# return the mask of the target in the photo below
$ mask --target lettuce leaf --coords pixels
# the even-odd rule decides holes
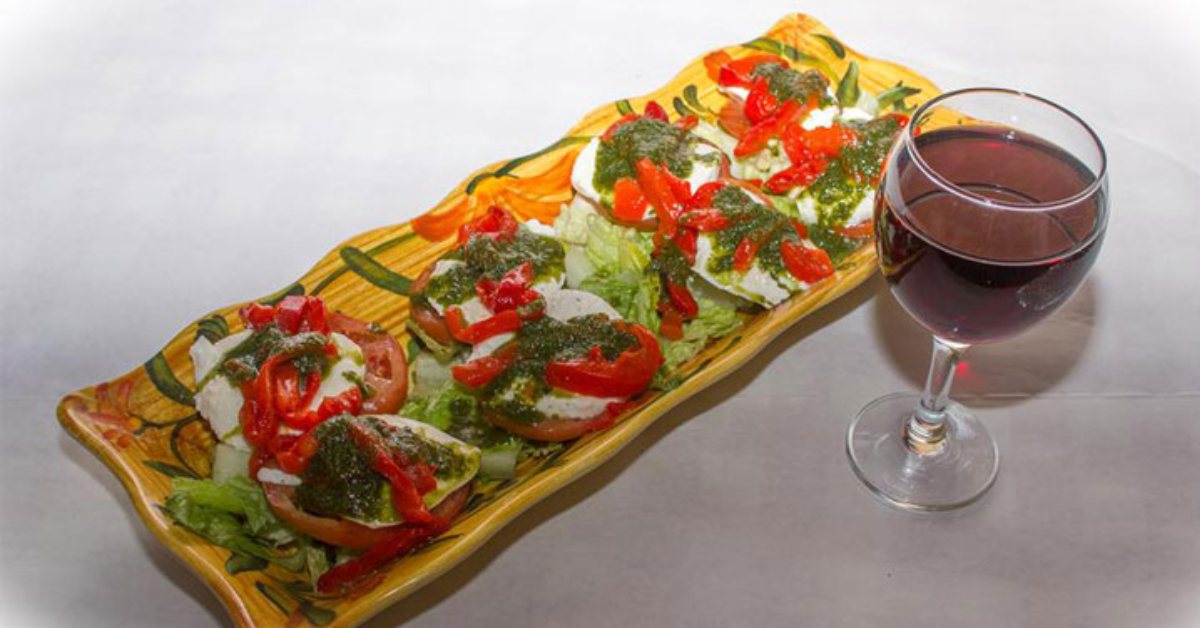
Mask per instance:
[[[730,333],[739,328],[741,323],[736,310],[728,305],[700,295],[697,300],[699,308],[698,315],[684,326],[682,339],[675,341],[662,339],[664,362],[663,367],[668,373],[697,354],[710,341]]]
[[[163,508],[176,522],[215,544],[230,550],[242,557],[238,564],[254,564],[245,557],[252,557],[273,563],[295,572],[318,566],[309,564],[314,553],[309,551],[311,540],[293,531],[276,518],[270,508],[262,489],[245,476],[237,476],[222,482],[205,479],[175,478],[172,483],[172,491]]]

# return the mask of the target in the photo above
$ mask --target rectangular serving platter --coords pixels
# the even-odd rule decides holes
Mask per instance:
[[[275,570],[230,573],[226,566],[230,553],[175,525],[158,507],[169,493],[173,476],[204,477],[209,475],[214,438],[195,410],[192,395],[194,380],[188,350],[198,333],[237,331],[239,304],[217,310],[185,328],[144,365],[112,380],[67,395],[58,406],[58,419],[68,432],[94,453],[122,482],[144,524],[219,596],[237,626],[258,626],[294,623],[357,625],[457,565],[526,509],[609,459],[663,414],[744,364],[789,326],[862,283],[875,271],[874,249],[868,243],[845,260],[834,276],[776,308],[752,317],[742,329],[716,342],[677,371],[679,386],[652,394],[608,431],[590,434],[552,455],[523,464],[514,480],[483,482],[451,529],[430,544],[386,569],[376,587],[352,597],[324,598],[302,588],[288,572]],[[570,173],[574,158],[587,140],[629,111],[640,111],[652,99],[678,114],[711,118],[724,100],[698,57],[664,87],[646,96],[611,103],[594,110],[560,140],[539,151],[476,171],[432,210],[408,223],[380,228],[351,238],[323,257],[307,274],[263,302],[294,294],[319,295],[332,308],[378,324],[407,344],[408,280],[452,247],[457,227],[496,203],[524,220],[537,218],[549,223],[571,196]],[[763,37],[722,49],[735,58],[768,51],[839,78],[856,63],[861,87],[876,93],[902,84],[918,91],[909,98],[914,105],[939,93],[935,85],[901,66],[865,57],[840,42],[818,21],[800,13],[781,18]]]

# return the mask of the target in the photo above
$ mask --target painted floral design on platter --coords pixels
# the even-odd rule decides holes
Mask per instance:
[[[678,387],[652,395],[609,431],[589,435],[567,447],[547,448],[543,457],[526,462],[512,480],[479,482],[463,514],[448,532],[382,573],[377,586],[351,597],[329,598],[316,595],[292,574],[274,567],[260,570],[176,527],[157,508],[169,493],[171,477],[207,477],[215,438],[193,407],[194,382],[188,349],[198,335],[214,341],[238,330],[237,305],[224,308],[192,323],[141,368],[116,379],[69,395],[59,405],[59,418],[66,429],[99,456],[124,484],[146,526],[214,589],[239,625],[360,623],[462,561],[506,523],[542,498],[609,458],[660,415],[742,364],[786,327],[865,280],[875,268],[871,249],[866,245],[832,279],[805,295],[749,321],[742,331],[715,343],[677,373]],[[524,220],[553,221],[562,203],[570,201],[570,172],[581,146],[626,112],[639,111],[652,99],[678,113],[712,120],[723,101],[698,57],[663,89],[644,97],[620,100],[594,110],[560,140],[530,154],[485,168],[471,176],[433,209],[409,223],[378,229],[353,238],[324,257],[300,280],[259,301],[275,301],[289,294],[319,294],[332,307],[377,323],[407,343],[408,279],[450,248],[457,228],[494,204],[505,207]],[[762,37],[722,50],[734,57],[770,52],[824,72],[838,85],[852,73],[865,89],[888,96],[901,111],[937,93],[936,86],[904,68],[862,56],[844,45],[816,20],[803,15],[789,15]]]

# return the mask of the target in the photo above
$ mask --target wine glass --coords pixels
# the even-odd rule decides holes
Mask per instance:
[[[1098,137],[1077,115],[1045,99],[1011,89],[977,88],[944,93],[921,106],[892,146],[876,198],[874,221],[879,262],[893,295],[910,315],[933,334],[933,355],[923,394],[891,394],[867,404],[849,426],[846,447],[855,474],[880,498],[904,509],[928,511],[948,510],[972,503],[992,486],[998,470],[998,451],[986,428],[967,408],[948,399],[956,366],[968,346],[1002,340],[1027,330],[1061,306],[1080,285],[1099,252],[1107,221],[1106,155]]]

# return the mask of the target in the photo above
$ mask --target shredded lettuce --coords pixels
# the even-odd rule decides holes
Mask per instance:
[[[222,482],[206,479],[175,478],[172,483],[172,491],[163,508],[178,523],[215,544],[233,551],[240,560],[232,561],[236,568],[246,568],[265,560],[296,572],[308,570],[310,574],[328,567],[328,562],[316,556],[324,551],[312,548],[310,540],[287,527],[272,512],[262,489],[245,476],[235,476]]]
[[[498,479],[507,479],[515,476],[515,470],[525,446],[524,441],[494,427],[484,419],[477,400],[470,392],[456,382],[450,381],[424,395],[411,395],[401,411],[403,416],[429,424],[481,449],[481,461],[480,474],[486,477]]]
[[[556,235],[567,244],[568,283],[570,287],[589,291],[601,297],[611,305],[625,318],[654,329],[659,325],[656,310],[661,285],[656,274],[647,272],[653,250],[653,242],[650,234],[614,224],[603,218],[589,205],[577,197],[576,201],[564,207],[555,223]]]
[[[401,416],[423,422],[443,431],[454,434],[453,426],[457,423],[461,423],[464,417],[470,417],[479,413],[476,398],[455,382],[450,381],[433,390],[421,391],[425,394],[412,394],[400,412]]]
[[[682,339],[676,341],[662,340],[665,371],[670,372],[697,354],[710,341],[735,331],[741,324],[735,309],[717,301],[701,296],[696,300],[699,307],[698,315],[684,326]]]

